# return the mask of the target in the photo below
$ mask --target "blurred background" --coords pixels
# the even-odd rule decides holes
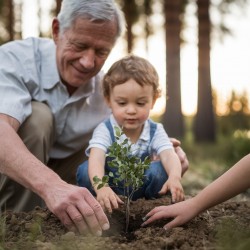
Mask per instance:
[[[105,71],[115,61],[130,52],[148,59],[156,68],[159,74],[162,94],[151,113],[152,118],[163,123],[169,136],[179,138],[190,162],[190,171],[184,176],[183,183],[189,193],[194,193],[213,180],[242,157],[250,152],[250,41],[250,0],[116,0],[117,4],[123,9],[127,23],[127,33],[118,42],[104,66]],[[36,36],[51,37],[51,19],[56,16],[60,8],[61,0],[0,0],[0,44],[13,40]]]

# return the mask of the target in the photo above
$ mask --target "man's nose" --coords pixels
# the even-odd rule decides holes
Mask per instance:
[[[90,69],[94,68],[95,64],[95,51],[94,51],[90,49],[89,50],[85,50],[82,54],[82,55],[79,61],[82,66],[86,69]]]

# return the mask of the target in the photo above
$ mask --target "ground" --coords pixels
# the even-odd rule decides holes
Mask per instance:
[[[171,204],[168,197],[154,200],[137,200],[131,204],[131,212],[129,232],[125,233],[125,224],[124,209],[116,211],[109,217],[112,228],[101,237],[87,236],[80,236],[67,231],[54,216],[46,209],[37,208],[29,213],[15,213],[7,212],[2,218],[0,236],[0,249],[12,250],[17,249],[61,250],[74,249],[94,250],[101,249],[131,249],[135,250],[144,249],[186,249],[203,249],[211,250],[216,249],[231,250],[243,250],[250,249],[250,212],[249,214],[250,203],[250,199],[231,200],[206,211],[185,225],[166,231],[162,228],[166,220],[144,228],[140,226],[142,222],[142,217],[153,207],[164,204]]]

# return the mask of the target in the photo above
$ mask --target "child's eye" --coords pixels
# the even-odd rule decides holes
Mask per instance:
[[[137,105],[142,106],[146,105],[145,104],[145,102],[140,102],[138,103],[137,104]]]
[[[118,102],[118,105],[121,106],[125,106],[127,104],[124,102]]]

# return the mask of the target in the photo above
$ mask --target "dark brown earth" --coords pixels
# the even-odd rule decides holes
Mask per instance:
[[[137,200],[131,204],[131,212],[129,232],[125,234],[125,219],[123,209],[114,212],[110,218],[111,229],[101,237],[87,236],[83,237],[67,231],[49,210],[38,208],[29,213],[16,213],[6,212],[1,220],[0,237],[0,250],[5,249],[7,250],[20,249],[24,250],[29,249],[55,250],[80,249],[88,250],[105,249],[129,249],[133,250],[146,249],[152,249],[156,250],[161,249],[196,249],[211,250],[215,249],[236,250],[250,250],[250,200],[240,201],[229,201],[210,209],[183,226],[166,231],[162,228],[166,220],[154,224],[145,228],[140,227],[142,219],[149,210],[156,206],[164,204],[170,204],[170,199],[166,197],[155,200]]]

